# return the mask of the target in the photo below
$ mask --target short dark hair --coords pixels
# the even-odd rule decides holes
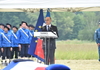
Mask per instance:
[[[1,26],[6,26],[2,23],[0,23]]]
[[[23,21],[22,21],[20,25],[22,25],[24,23],[28,26],[27,22]]]
[[[21,24],[18,25],[21,26]]]
[[[16,28],[17,30],[19,29],[15,26],[11,27],[14,28]]]
[[[8,23],[6,23],[6,25],[10,25],[11,28],[12,26],[12,25]]]
[[[3,27],[8,29],[9,32],[10,29],[6,26]]]
[[[32,25],[28,25],[28,27],[30,27],[34,28],[36,27]]]

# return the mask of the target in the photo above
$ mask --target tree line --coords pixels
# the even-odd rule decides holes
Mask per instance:
[[[72,39],[84,40],[93,41],[94,39],[94,33],[95,31],[98,27],[98,23],[100,20],[100,12],[96,11],[94,12],[51,12],[52,24],[56,25],[58,28],[59,35],[59,39],[57,40],[74,40]],[[22,22],[20,21],[25,21],[29,24],[33,24],[35,27],[38,18],[39,12],[32,13],[28,12],[0,12],[0,23],[5,23],[3,24],[9,23],[13,25],[17,25],[15,26],[19,27],[19,24]],[[44,11],[44,19],[45,17],[46,11],[45,13]]]

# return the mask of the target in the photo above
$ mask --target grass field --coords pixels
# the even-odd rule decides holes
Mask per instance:
[[[74,40],[69,40],[65,41],[57,41],[57,44],[56,48],[57,46],[55,57],[56,55],[56,59],[65,60],[87,60],[94,59],[98,59],[98,48],[95,42],[84,41]]]

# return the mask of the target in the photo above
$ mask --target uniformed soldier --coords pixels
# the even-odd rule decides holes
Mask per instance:
[[[30,28],[28,29],[32,31],[33,34],[35,27],[36,26],[31,25],[27,26]]]
[[[95,40],[98,46],[98,50],[99,58],[98,60],[100,61],[100,21],[99,24],[99,28],[95,30],[95,36],[94,34]]]
[[[36,28],[32,25],[27,26],[29,27],[31,38],[30,39],[30,43],[34,34],[34,28]]]
[[[21,51],[20,55],[22,58],[27,57],[28,57],[28,50],[30,38],[31,36],[30,35],[30,31],[25,27],[27,27],[27,23],[23,21],[21,23],[21,27],[18,31],[19,44],[20,49],[21,47]]]
[[[0,23],[0,32],[3,32],[4,30],[4,24]]]
[[[19,47],[19,58],[21,54],[21,48]],[[22,27],[21,27],[21,24],[19,24],[19,29],[18,30],[20,30]],[[20,46],[20,45],[19,45]]]
[[[4,24],[0,23],[0,35],[3,31],[4,33]],[[1,47],[0,48],[0,58],[2,56]],[[0,42],[1,44],[1,39]]]
[[[0,58],[1,56],[1,47],[2,49],[1,40],[1,31],[0,34]]]
[[[18,32],[17,33],[18,28],[15,26],[13,26],[12,29],[12,50],[13,48],[11,58],[14,59],[12,58],[18,59],[19,46],[19,45]],[[15,57],[14,58],[14,56],[15,56]]]
[[[6,25],[9,29],[9,32],[13,31],[11,30],[12,26],[12,25],[8,23],[6,23]]]
[[[10,31],[9,33],[9,29],[6,25],[4,28],[4,32],[2,34],[1,32],[1,37],[2,49],[1,49],[3,53],[2,54],[2,61],[3,59],[2,63],[6,62],[5,63],[7,64],[7,61],[10,62],[10,60],[9,60],[11,56],[12,46],[11,48],[12,43],[11,36],[12,38]],[[7,60],[6,59],[7,57]]]
[[[28,27],[30,31],[30,37],[31,35],[30,40],[29,44],[30,43],[31,43],[32,38],[34,34],[34,28],[36,28],[32,25],[28,25]],[[29,58],[32,57],[30,54],[29,57]],[[34,57],[35,56],[33,56],[33,57]]]

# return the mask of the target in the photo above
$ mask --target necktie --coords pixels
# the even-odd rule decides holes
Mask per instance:
[[[50,29],[49,28],[49,24],[48,27],[48,32]]]

